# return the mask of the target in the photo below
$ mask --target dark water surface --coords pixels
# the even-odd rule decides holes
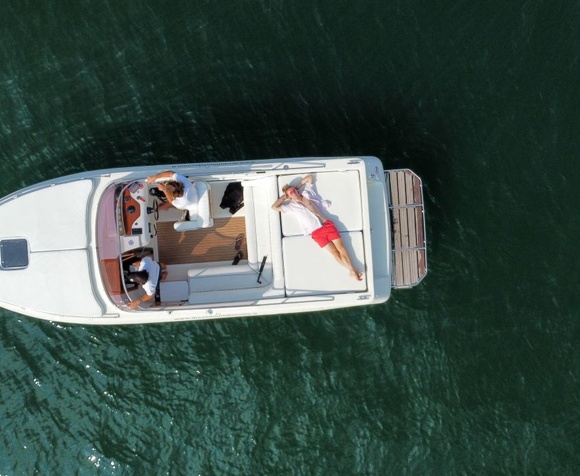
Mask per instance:
[[[577,189],[580,179],[580,3],[576,1],[513,0],[377,1],[129,1],[21,2],[6,0],[0,10],[0,195],[61,174],[112,166],[297,156],[366,154],[379,156],[387,168],[412,167],[425,180],[430,274],[417,289],[395,292],[386,305],[342,311],[209,322],[104,328],[58,325],[0,311],[0,475],[170,474],[323,474],[542,474],[571,475],[580,474],[580,402],[579,219]]]

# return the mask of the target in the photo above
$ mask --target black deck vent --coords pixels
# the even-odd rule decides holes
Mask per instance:
[[[22,269],[28,267],[29,263],[29,254],[28,243],[26,239],[8,239],[0,241],[1,269]]]

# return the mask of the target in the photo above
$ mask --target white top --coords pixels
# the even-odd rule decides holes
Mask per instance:
[[[160,270],[160,265],[149,257],[144,257],[140,262],[139,266],[138,271],[142,271],[144,270],[148,272],[149,278],[147,282],[142,285],[143,290],[145,291],[147,295],[151,296],[155,294],[157,286],[159,280]]]
[[[175,181],[180,181],[184,186],[184,191],[183,196],[173,199],[172,205],[176,208],[182,210],[186,210],[193,206],[197,206],[198,198],[196,190],[186,177],[180,174],[174,173],[171,179]]]
[[[310,235],[312,232],[321,227],[320,219],[305,206],[302,204],[293,200],[283,202],[280,206],[280,209],[285,213],[290,213],[294,215],[303,229],[304,235]],[[310,200],[320,209],[319,204],[320,203],[318,197],[314,191],[311,183],[306,183],[301,194],[305,197]]]

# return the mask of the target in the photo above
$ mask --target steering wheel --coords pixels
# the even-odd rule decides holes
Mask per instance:
[[[159,217],[159,208],[158,201],[155,199],[153,202],[153,214],[155,221],[157,221]]]

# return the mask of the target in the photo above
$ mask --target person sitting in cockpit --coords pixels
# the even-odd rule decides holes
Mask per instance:
[[[137,270],[126,274],[126,278],[129,282],[139,284],[146,293],[140,298],[130,302],[129,307],[133,310],[142,303],[150,300],[155,297],[160,281],[165,279],[167,275],[166,266],[162,263],[160,264],[147,256],[140,260],[133,262],[132,267]]]

